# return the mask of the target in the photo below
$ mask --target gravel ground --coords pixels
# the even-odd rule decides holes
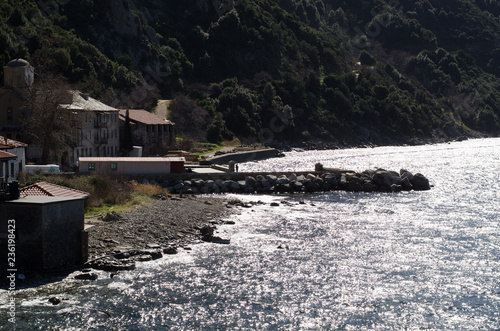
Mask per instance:
[[[155,200],[150,204],[141,205],[128,212],[112,215],[108,220],[95,222],[94,226],[88,229],[89,237],[89,259],[119,251],[130,249],[138,249],[173,246],[182,247],[195,242],[200,241],[201,235],[200,229],[207,225],[214,226],[221,223],[223,218],[233,213],[237,212],[238,208],[230,208],[240,202],[214,197],[191,196],[186,198],[173,198],[165,200]]]

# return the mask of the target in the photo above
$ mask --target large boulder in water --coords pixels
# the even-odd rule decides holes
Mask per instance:
[[[413,177],[412,183],[414,190],[430,190],[430,186],[429,181],[425,176],[419,173],[418,173],[413,176]]]
[[[348,182],[347,189],[348,191],[357,192],[363,191],[363,187],[364,181],[360,178],[356,176],[351,176],[353,177],[350,177]]]
[[[387,171],[383,169],[378,169],[374,174],[372,179],[375,184],[382,187],[389,188],[394,184],[399,184],[401,183],[401,179],[399,176],[399,174],[393,171]]]

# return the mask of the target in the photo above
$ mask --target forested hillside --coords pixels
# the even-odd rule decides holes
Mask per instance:
[[[0,5],[0,66],[17,57],[25,58],[35,66],[38,74],[61,74],[80,89],[115,106],[152,108],[157,99],[173,99],[171,114],[179,133],[214,142],[238,137],[245,142],[277,143],[281,141],[296,142],[321,140],[342,145],[402,143],[488,134],[497,135],[500,131],[500,5],[497,1],[435,0],[344,1],[328,0],[196,0],[174,1],[148,0],[1,0]]]

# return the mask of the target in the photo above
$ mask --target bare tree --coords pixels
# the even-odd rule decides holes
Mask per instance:
[[[24,126],[25,135],[29,143],[38,147],[41,151],[41,156],[40,163],[45,164],[52,162],[59,163],[60,155],[69,148],[74,146],[76,138],[78,116],[60,105],[64,104],[68,104],[72,103],[72,96],[70,92],[70,87],[63,78],[51,76],[45,76],[38,79],[36,83],[28,89],[29,91],[25,107]]]

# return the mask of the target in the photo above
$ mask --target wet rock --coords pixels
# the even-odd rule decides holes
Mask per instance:
[[[401,192],[403,188],[401,185],[396,184],[392,184],[390,188],[392,192]]]
[[[348,184],[347,178],[346,174],[342,173],[344,174],[341,174],[340,179],[340,183],[341,187],[346,188]]]
[[[276,181],[277,184],[281,185],[285,185],[289,184],[289,180],[285,175],[281,175]]]
[[[208,194],[212,192],[211,188],[207,186],[203,186],[200,190],[201,193],[204,194]]]
[[[338,185],[338,184],[337,180],[335,176],[331,174],[327,174],[326,176],[325,174],[324,180],[330,184],[330,185],[334,186]]]
[[[272,174],[265,176],[267,181],[269,182],[271,186],[275,185],[277,180],[277,177],[274,175],[270,175]]]
[[[163,256],[163,255],[160,249],[157,249],[153,250],[148,250],[147,252],[151,257],[152,260],[156,260],[162,258]]]
[[[414,190],[430,190],[430,186],[429,181],[425,176],[419,173],[418,173],[414,175],[412,183]]]
[[[303,183],[307,180],[306,179],[305,176],[301,174],[302,175],[297,176],[297,181]]]
[[[131,260],[128,259],[119,261],[111,258],[105,258],[107,259],[102,259],[89,263],[90,266],[95,269],[100,270],[115,272],[121,270],[134,270],[136,266],[135,265],[135,261]]]
[[[272,202],[270,205],[270,206],[275,207],[280,206],[280,204],[276,202]]]
[[[383,187],[389,188],[392,184],[391,178],[391,174],[387,171],[382,169],[379,169],[374,173],[373,178],[373,182],[377,185]]]
[[[366,192],[373,192],[378,191],[378,187],[370,181],[364,181],[363,186],[363,191]]]
[[[311,192],[316,192],[320,191],[321,187],[319,184],[312,180],[307,180],[305,183],[305,185],[306,191]]]
[[[210,226],[206,225],[201,228],[200,231],[203,236],[213,236],[214,230],[214,228]]]
[[[353,177],[350,177],[347,187],[347,190],[354,192],[359,192],[363,191],[363,189],[364,181],[360,178],[356,176],[351,176]]]
[[[93,273],[82,273],[75,276],[74,275],[74,279],[83,280],[93,280],[91,281],[97,280],[98,277],[97,274]]]
[[[178,253],[178,251],[176,247],[172,246],[168,247],[167,247],[163,249],[163,253],[169,255],[173,255]]]
[[[61,303],[61,300],[59,298],[55,297],[50,297],[48,301],[53,305],[57,305]]]
[[[130,258],[131,255],[130,252],[122,252],[114,255],[115,258],[120,260],[122,259],[126,259]]]
[[[173,188],[174,190],[178,192],[180,190],[185,186],[183,182],[176,184]]]
[[[413,175],[412,173],[404,169],[401,169],[400,172],[400,177],[403,179],[407,178],[410,182],[412,181],[414,176]]]
[[[411,183],[410,179],[407,177],[406,177],[402,179],[401,184],[404,190],[409,190],[413,189],[413,185]],[[413,176],[412,177],[413,179]]]
[[[224,239],[217,236],[213,236],[211,242],[214,243],[219,244],[223,244],[227,245],[230,244],[230,239]]]
[[[143,255],[138,255],[134,257],[135,260],[141,262],[151,261],[152,260],[152,256],[148,254],[141,254]]]
[[[292,183],[292,185],[296,191],[302,191],[304,188],[304,184],[299,181],[295,181],[297,182]]]
[[[245,188],[244,186],[243,193],[251,193],[255,192],[255,188],[253,186],[249,185],[248,184]]]

